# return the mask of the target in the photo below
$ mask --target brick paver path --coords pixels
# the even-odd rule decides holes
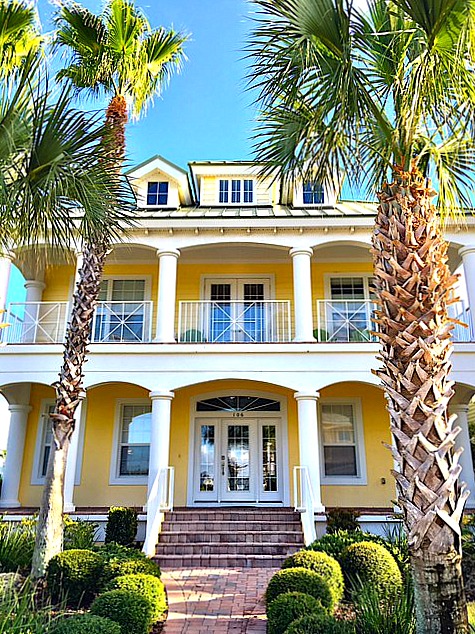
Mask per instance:
[[[168,618],[162,634],[266,634],[265,606],[263,596],[269,580],[278,569],[266,568],[247,568],[205,569],[201,568],[189,570],[164,570],[161,576],[167,590],[169,606]]]

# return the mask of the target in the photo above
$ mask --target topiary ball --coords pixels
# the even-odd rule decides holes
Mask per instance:
[[[134,548],[127,547],[116,543],[109,543],[97,549],[97,553],[101,556],[104,561],[104,579],[106,583],[113,578],[129,574],[136,574],[140,573],[149,574],[160,578],[161,574],[160,567],[150,559],[142,552]]]
[[[46,573],[47,584],[53,601],[58,601],[66,597],[68,604],[76,606],[87,604],[93,597],[101,585],[104,565],[102,558],[95,552],[88,550],[67,550],[56,555],[49,561]]]
[[[290,624],[284,634],[355,634],[355,629],[354,624],[350,622],[340,621],[336,620],[333,616],[322,614],[312,614],[301,617]]]
[[[151,616],[152,622],[158,621],[165,611],[167,607],[165,589],[163,582],[155,576],[144,574],[131,574],[117,577],[110,581],[106,589],[109,590],[125,590],[131,592],[136,592],[149,600],[152,610]]]
[[[270,604],[267,610],[267,630],[268,634],[283,634],[289,625],[298,618],[322,610],[322,606],[320,601],[309,595],[301,592],[289,592],[280,595]]]
[[[91,613],[95,615],[111,619],[119,624],[121,629],[121,634],[148,634],[152,623],[151,615],[152,609],[149,600],[135,592],[131,592],[124,590],[113,590],[104,593],[97,597],[92,604],[91,609]]]
[[[327,582],[319,575],[313,571],[302,568],[289,568],[278,571],[271,579],[266,590],[266,602],[268,606],[280,595],[289,592],[301,592],[312,596],[320,601],[323,609],[328,612],[333,611],[335,604],[332,593]]]
[[[342,567],[345,578],[352,589],[356,591],[363,585],[369,584],[373,587],[382,595],[388,595],[399,592],[402,587],[402,575],[394,558],[385,547],[379,544],[370,542],[359,542],[351,545],[343,551],[341,559]]]
[[[283,569],[290,568],[305,568],[313,571],[317,573],[326,580],[333,595],[335,604],[337,604],[342,600],[344,589],[344,579],[340,564],[334,558],[323,552],[307,550],[302,550],[292,555],[285,560],[282,566]]]
[[[64,618],[52,629],[51,634],[121,634],[121,629],[119,624],[109,619],[89,614],[77,615],[68,618]]]

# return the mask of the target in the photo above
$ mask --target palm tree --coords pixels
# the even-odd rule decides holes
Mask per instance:
[[[471,201],[467,192],[473,179],[475,105],[473,57],[475,6],[473,0],[369,0],[367,14],[358,13],[351,0],[255,0],[258,20],[249,44],[254,63],[250,81],[258,89],[262,112],[256,135],[256,159],[266,162],[266,173],[321,182],[334,180],[337,175],[362,175],[365,186],[378,192],[379,204],[373,234],[374,281],[379,303],[376,318],[382,367],[377,373],[385,389],[394,441],[393,454],[399,468],[394,474],[408,535],[416,596],[418,633],[468,632],[461,568],[460,520],[468,493],[458,482],[460,450],[454,452],[454,442],[459,430],[446,410],[454,387],[449,379],[452,323],[447,308],[455,300],[454,279],[447,266],[447,248],[438,218]],[[436,194],[428,179],[433,178],[438,187],[438,210],[430,202]]]
[[[184,59],[183,46],[186,36],[163,28],[152,30],[146,18],[128,0],[108,0],[102,14],[97,16],[76,3],[64,4],[57,15],[57,46],[65,48],[70,57],[70,64],[58,74],[60,79],[68,79],[78,91],[85,90],[96,96],[104,93],[111,98],[106,111],[104,144],[111,152],[105,166],[119,177],[125,154],[125,130],[130,105],[133,116],[138,117],[154,97],[159,93],[172,73],[180,68]],[[83,369],[105,261],[113,238],[106,227],[103,233],[99,232],[85,245],[77,288],[74,296],[70,323],[67,329],[62,368],[56,387],[57,399],[53,419],[54,450],[51,454],[39,515],[33,563],[33,576],[43,576],[49,559],[62,549],[62,526],[63,486],[68,447],[74,430],[74,413],[83,395]]]
[[[39,33],[37,13],[33,5],[22,0],[0,0],[0,76],[4,77],[19,67],[30,55],[38,50],[42,43],[42,38]]]

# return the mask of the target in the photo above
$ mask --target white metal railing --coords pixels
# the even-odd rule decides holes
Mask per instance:
[[[290,300],[267,300],[265,301],[183,301],[179,302],[178,338],[179,342],[233,343],[238,342],[257,343],[278,342],[286,342],[291,341],[291,321]]]
[[[295,510],[301,513],[302,529],[303,529],[305,545],[308,545],[316,540],[316,535],[314,511],[315,507],[315,499],[307,466],[294,466],[293,471],[294,503]]]
[[[98,302],[94,316],[91,337],[91,341],[97,343],[102,342],[106,343],[141,342],[151,341],[151,324],[152,302],[148,301],[135,302],[123,301],[111,301],[109,302]]]
[[[454,342],[470,342],[475,340],[473,326],[473,322],[470,310],[462,301],[456,303],[449,306],[449,316],[461,323],[456,324],[452,332],[452,338]]]
[[[158,537],[164,517],[164,511],[173,511],[174,495],[174,467],[169,466],[159,470],[150,489],[147,501],[147,516],[146,535],[143,548],[143,552],[148,556],[154,556]]]
[[[314,334],[318,342],[373,342],[378,340],[371,333],[375,328],[371,318],[376,307],[375,302],[368,300],[317,300],[317,328]]]
[[[4,320],[10,326],[1,330],[3,343],[60,343],[64,341],[65,331],[69,309],[69,302],[29,302],[19,303],[15,302],[9,304]]]

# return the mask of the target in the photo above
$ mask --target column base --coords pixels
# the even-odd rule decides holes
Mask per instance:
[[[324,514],[326,513],[326,509],[325,506],[321,505],[316,505],[313,510],[314,512],[314,514]]]
[[[177,340],[175,339],[162,339],[156,338],[152,340],[152,343],[161,343],[165,344],[166,343],[173,344],[177,343]]]
[[[0,508],[17,508],[21,507],[21,503],[17,500],[10,500],[6,499],[8,500],[0,500]]]
[[[75,511],[76,509],[75,505],[72,503],[65,503],[63,507],[63,512],[66,513],[71,513]]]
[[[317,343],[317,340],[313,335],[309,337],[296,337],[292,339],[292,342],[295,343]]]

